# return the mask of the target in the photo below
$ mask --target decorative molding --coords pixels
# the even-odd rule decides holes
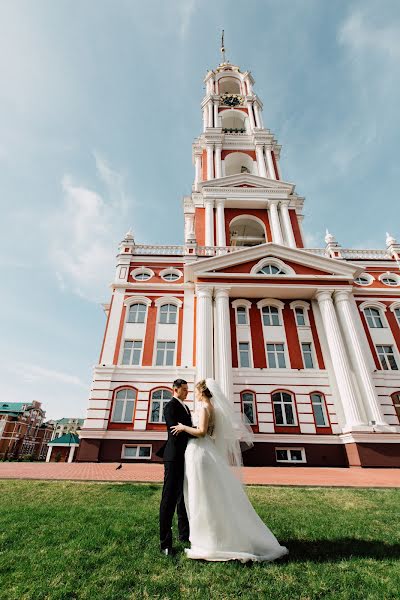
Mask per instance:
[[[152,302],[153,301],[149,298],[145,296],[139,295],[133,295],[123,301],[123,304],[127,307],[131,306],[131,305],[140,303],[145,304],[147,305],[145,306],[151,306]]]
[[[154,303],[157,308],[158,308],[166,304],[172,304],[178,307],[178,308],[182,308],[183,304],[183,302],[179,299],[177,297],[173,296],[164,295],[164,296],[157,298]]]

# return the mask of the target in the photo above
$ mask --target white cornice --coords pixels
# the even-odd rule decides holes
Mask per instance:
[[[269,192],[278,191],[285,192],[286,194],[292,194],[295,188],[294,184],[277,180],[270,179],[246,173],[237,174],[201,182],[198,185],[200,191],[211,188],[225,188],[230,187],[236,190],[235,186],[248,184],[256,187],[246,188],[240,188],[240,191],[247,193],[250,191],[268,190]]]
[[[221,269],[243,263],[268,257],[269,256],[281,259],[283,262],[288,261],[307,266],[324,271],[330,274],[353,280],[362,270],[359,266],[336,259],[323,257],[311,254],[303,250],[291,248],[270,242],[251,247],[232,253],[215,257],[207,258],[198,261],[187,267],[187,273],[190,279],[197,276],[198,273],[208,273],[213,276],[212,269]]]

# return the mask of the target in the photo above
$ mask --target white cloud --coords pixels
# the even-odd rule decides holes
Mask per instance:
[[[50,236],[50,260],[55,270],[55,275],[62,290],[70,289],[81,297],[97,302],[108,295],[107,284],[113,279],[117,247],[121,237],[127,228],[126,217],[129,201],[125,193],[123,176],[111,168],[101,155],[95,154],[96,165],[99,182],[105,184],[106,195],[102,195],[93,189],[75,182],[72,176],[66,175],[62,178],[63,201],[59,210],[50,216],[45,226]]]
[[[50,380],[67,385],[76,386],[81,388],[88,389],[88,385],[81,380],[77,376],[55,370],[50,369],[37,365],[25,363],[15,363],[17,364],[7,366],[7,370],[16,374],[24,381],[28,383],[34,383],[43,382],[47,384]]]
[[[382,53],[385,58],[392,60],[399,60],[400,56],[400,26],[392,23],[384,25],[374,25],[371,19],[368,18],[368,13],[357,8],[346,19],[339,30],[338,37],[338,41],[357,52],[362,52],[369,51]]]

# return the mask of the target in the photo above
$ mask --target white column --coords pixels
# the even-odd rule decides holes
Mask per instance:
[[[196,337],[196,374],[197,380],[209,377],[213,377],[213,319],[212,296],[212,287],[204,286],[205,287],[198,286],[196,289],[197,302]]]
[[[208,113],[207,126],[209,127],[213,127],[213,111],[212,102],[210,101],[208,101],[207,106],[207,115]]]
[[[67,462],[72,464],[74,455],[76,447],[76,446],[71,446],[70,449]]]
[[[256,101],[253,104],[255,117],[256,125],[258,128],[262,128],[262,124],[261,120],[259,107]]]
[[[271,226],[273,242],[283,245],[283,238],[279,218],[277,205],[278,207],[278,200],[270,200],[269,203],[270,214]]]
[[[267,148],[265,152],[267,161],[269,178],[272,179],[276,180],[277,178],[275,172],[272,156],[271,151],[271,149]]]
[[[304,215],[296,213],[298,225],[299,226],[300,236],[303,243],[304,247],[306,247],[305,240],[302,223],[304,218]]]
[[[224,211],[224,203],[225,203],[224,199],[216,199],[216,224],[217,242],[217,246],[221,247],[225,247],[226,245],[225,218]]]
[[[218,368],[217,370],[219,383],[222,391],[233,404],[232,362],[231,341],[229,301],[229,288],[215,288],[216,319],[217,331],[215,336],[216,350],[216,354],[218,357]]]
[[[52,452],[53,447],[54,446],[50,445],[48,447],[46,458],[46,462],[50,462],[50,460]]]
[[[208,108],[206,104],[203,108],[203,131],[204,133],[208,125]]]
[[[213,179],[214,177],[214,171],[213,150],[213,146],[214,145],[210,144],[206,146],[207,154],[207,180]]]
[[[285,200],[280,202],[280,210],[282,218],[282,222],[286,240],[289,247],[296,248],[296,243],[290,218],[289,211],[288,207],[289,201]]]
[[[218,178],[222,177],[222,165],[221,156],[222,148],[222,144],[216,144],[215,147],[215,177]]]
[[[198,191],[198,185],[201,180],[201,160],[202,156],[201,152],[196,152],[195,155],[195,178],[194,187],[195,191]]]
[[[252,108],[252,104],[254,104],[250,101],[247,101],[247,105],[250,122],[251,127],[252,131],[254,129],[256,125],[255,123],[254,114]]]
[[[320,290],[316,294],[323,322],[330,353],[333,367],[338,386],[346,421],[344,431],[359,430],[365,430],[366,426],[361,415],[358,404],[355,390],[353,385],[351,372],[342,336],[340,330],[331,294],[332,292],[328,290]]]
[[[263,151],[263,146],[260,144],[256,144],[256,154],[259,176],[267,178],[267,173],[266,168]]]
[[[219,126],[218,119],[218,103],[216,100],[213,104],[213,113],[214,123],[214,127],[218,127]]]
[[[204,199],[205,211],[205,246],[214,246],[214,201],[209,198]]]
[[[363,349],[354,320],[350,302],[351,301],[350,292],[336,290],[334,295],[338,316],[346,341],[352,363],[359,387],[363,394],[364,406],[366,413],[370,420],[375,421],[377,426],[389,428],[382,416],[370,368],[367,363]]]

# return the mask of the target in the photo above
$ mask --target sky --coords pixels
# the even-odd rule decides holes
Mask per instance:
[[[384,248],[386,230],[400,240],[399,191],[400,3],[396,0],[246,0],[245,4],[232,0],[74,0],[1,0],[0,7],[0,264],[2,309],[0,313],[0,401],[42,401],[47,418],[84,417],[94,366],[98,359],[106,320],[101,304],[109,301],[118,244],[131,227],[137,243],[180,244],[183,240],[182,196],[190,194],[194,173],[191,157],[191,143],[202,131],[200,104],[204,93],[203,76],[220,62],[219,39],[223,27],[228,60],[253,73],[256,92],[264,103],[263,120],[282,146],[280,166],[284,180],[296,184],[296,192],[305,197],[304,226],[308,247],[323,247],[326,227],[347,248]]]

